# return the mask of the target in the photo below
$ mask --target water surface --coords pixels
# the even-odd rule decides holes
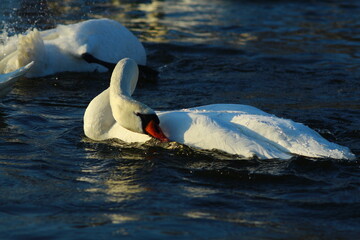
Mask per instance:
[[[132,145],[115,141],[95,142],[85,137],[82,128],[82,116],[89,101],[109,85],[109,74],[91,73],[64,73],[42,78],[20,80],[0,104],[0,233],[3,239],[112,239],[116,238],[147,239],[356,239],[360,233],[360,177],[359,160],[351,162],[328,159],[319,160],[296,156],[290,161],[246,159],[212,151],[200,151],[184,147],[165,149],[157,145]],[[5,36],[23,32],[32,27],[43,29],[87,19],[105,17],[118,20],[137,35],[147,48],[149,65],[161,71],[158,83],[141,83],[134,96],[154,109],[167,110],[216,103],[235,103],[252,105],[273,114],[304,123],[317,131],[329,140],[349,147],[360,158],[360,91],[359,16],[360,4],[356,1],[234,1],[230,0],[192,1],[131,1],[83,0],[55,1],[3,0],[0,4],[0,41],[7,41]]]

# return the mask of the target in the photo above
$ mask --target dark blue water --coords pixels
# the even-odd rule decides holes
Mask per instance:
[[[141,83],[134,97],[155,109],[164,110],[196,106],[214,103],[235,103],[252,105],[271,113],[307,124],[328,139],[348,147],[357,155],[358,161],[316,160],[297,156],[288,161],[245,159],[216,152],[199,151],[188,148],[165,149],[155,145],[131,145],[113,141],[95,142],[85,138],[82,128],[82,116],[89,101],[109,85],[109,74],[83,74],[65,73],[43,78],[21,79],[10,94],[3,98],[0,107],[0,239],[285,239],[357,239],[360,235],[360,170],[359,166],[360,146],[360,3],[356,1],[237,1],[233,0],[187,1],[132,1],[80,0],[60,1],[2,0],[0,4],[0,31],[12,34],[22,32],[32,27],[47,29],[61,23],[71,23],[90,18],[106,17],[120,21],[137,35],[145,45],[149,56],[148,64],[160,71],[160,78],[157,83]]]

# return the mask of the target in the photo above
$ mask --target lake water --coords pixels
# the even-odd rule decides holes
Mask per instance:
[[[360,235],[360,27],[360,2],[355,0],[294,1],[176,0],[151,1],[69,0],[60,1],[52,0],[0,0],[0,33],[21,33],[32,27],[43,29],[87,19],[104,17],[118,20],[137,35],[147,48],[149,65],[161,71],[157,83],[141,83],[134,96],[154,109],[166,110],[190,107],[214,103],[235,103],[252,105],[275,115],[304,123],[317,131],[329,140],[348,147],[357,155],[357,161],[317,160],[298,156],[286,161],[246,159],[217,152],[203,151],[187,148],[165,149],[160,146],[126,144],[114,141],[102,142],[91,141],[83,135],[82,118],[88,102],[109,85],[109,73],[64,73],[42,78],[20,79],[12,91],[0,102],[0,239],[284,239],[357,239]]]

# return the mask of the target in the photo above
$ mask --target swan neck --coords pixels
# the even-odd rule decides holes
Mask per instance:
[[[138,76],[138,69],[136,64],[130,64],[127,63],[118,65],[115,68],[112,75],[110,85],[110,90],[111,94],[120,96],[123,95],[129,97],[132,95],[136,87]]]

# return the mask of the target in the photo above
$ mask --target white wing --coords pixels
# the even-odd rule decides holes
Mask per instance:
[[[25,66],[18,69],[12,72],[4,74],[0,74],[0,97],[1,97],[7,94],[11,89],[11,88],[16,81],[20,76],[22,76],[28,72],[32,66],[33,66],[34,62],[31,62]]]

